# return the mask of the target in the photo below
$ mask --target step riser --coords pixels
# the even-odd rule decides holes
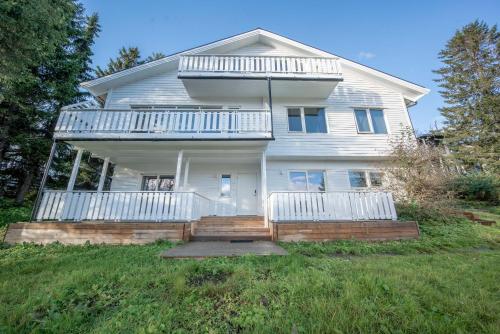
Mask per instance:
[[[225,241],[242,240],[261,241],[269,241],[271,240],[271,236],[192,236],[190,240],[193,241]]]

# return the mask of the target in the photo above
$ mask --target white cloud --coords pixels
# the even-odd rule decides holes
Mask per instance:
[[[374,53],[366,51],[361,51],[360,53],[359,51],[358,57],[361,59],[371,59],[375,57],[376,55]]]

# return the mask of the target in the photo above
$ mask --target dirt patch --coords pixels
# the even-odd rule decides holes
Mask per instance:
[[[223,270],[219,270],[215,268],[211,270],[198,270],[189,274],[186,279],[186,281],[189,286],[196,287],[201,286],[208,283],[215,284],[219,284],[224,283],[227,279],[233,273]]]

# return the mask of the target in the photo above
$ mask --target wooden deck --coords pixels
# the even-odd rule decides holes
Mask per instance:
[[[360,240],[390,240],[413,239],[418,239],[419,235],[419,229],[417,222],[383,221],[343,222],[334,221],[330,222],[282,222],[273,224],[273,240],[280,241],[322,241],[355,239]]]
[[[65,223],[57,222],[55,223],[19,223],[10,225],[5,236],[5,242],[11,244],[27,242],[31,242],[39,244],[47,244],[55,242],[60,242],[64,244],[85,244],[87,241],[94,244],[145,244],[161,240],[170,240],[174,241],[185,240],[189,240],[190,230],[190,223],[75,223]]]

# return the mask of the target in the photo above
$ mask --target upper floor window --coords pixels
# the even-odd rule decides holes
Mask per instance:
[[[173,191],[174,187],[174,183],[175,177],[172,175],[146,175],[148,176],[143,176],[141,190],[146,191]]]
[[[290,132],[322,133],[327,133],[326,119],[325,112],[324,108],[306,107],[301,108],[297,107],[298,108],[288,108],[288,128]]]
[[[289,181],[290,189],[296,191],[325,191],[325,172],[322,170],[307,170],[305,171],[291,171],[289,174]]]
[[[382,172],[374,171],[365,171],[351,170],[348,172],[349,180],[351,188],[364,188],[373,187],[371,188],[381,187],[383,184],[383,179],[384,175]]]
[[[386,134],[388,133],[384,115],[384,111],[381,109],[356,109],[354,110],[357,127],[359,133],[365,133]]]

